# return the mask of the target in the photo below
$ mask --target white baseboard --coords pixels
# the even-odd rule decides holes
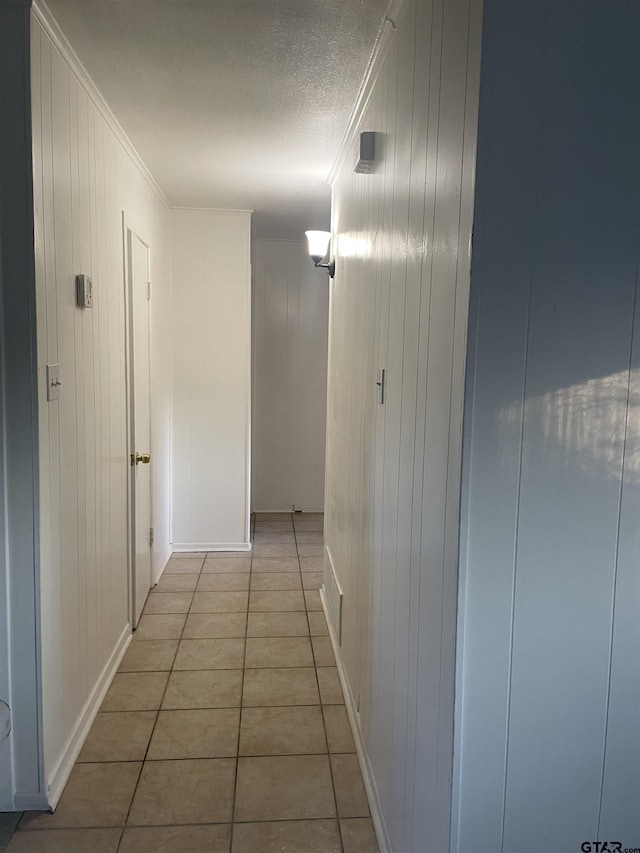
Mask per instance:
[[[61,755],[54,767],[47,784],[46,804],[44,808],[54,810],[60,798],[74,765],[99,709],[132,638],[131,626],[127,624],[100,675],[74,726]]]
[[[274,506],[265,506],[253,507],[251,511],[252,514],[261,513],[284,513],[291,514],[293,511],[292,505],[278,505]]]
[[[252,546],[250,542],[243,542],[241,543],[171,543],[171,548],[172,552],[180,551],[181,552],[191,552],[210,551],[214,552],[223,551],[251,551]]]
[[[255,507],[250,511],[254,514],[258,513],[288,513],[290,514],[294,512],[291,504],[286,506],[277,506]],[[324,513],[324,506],[303,506],[301,512],[304,513]]]
[[[392,853],[391,845],[371,764],[364,743],[360,726],[359,716],[346,673],[343,666],[340,655],[340,648],[336,640],[335,633],[331,620],[323,587],[320,591],[320,596],[336,661],[338,673],[344,695],[346,708],[354,739],[358,759],[369,804],[373,824],[378,843],[379,853]]]

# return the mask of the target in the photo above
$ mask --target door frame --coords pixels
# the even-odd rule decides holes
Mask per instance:
[[[150,281],[151,253],[151,245],[145,232],[128,212],[123,209],[122,216],[124,302],[125,349],[125,413],[127,437],[126,441],[127,455],[127,569],[128,613],[131,630],[135,630],[135,596],[134,592],[135,580],[135,532],[134,528],[135,508],[135,493],[133,471],[130,461],[131,455],[135,450],[133,443],[134,383],[133,373],[132,350],[133,337],[131,264],[130,237],[135,236],[147,248],[147,281]],[[149,358],[149,423],[150,447],[153,443],[151,375],[151,358]],[[150,523],[153,527],[153,469],[151,465],[150,474]],[[149,352],[152,347],[152,332],[151,311],[149,307]],[[153,562],[151,553],[151,566],[150,589],[153,585]]]
[[[5,666],[0,677],[1,698],[9,703],[12,731],[0,744],[0,809],[15,810],[48,809],[49,799],[45,769],[42,694],[43,681],[41,635],[40,449],[47,440],[39,414],[46,405],[43,368],[44,354],[38,352],[37,337],[41,333],[42,281],[38,264],[44,249],[34,241],[34,188],[33,183],[31,110],[30,13],[29,4],[0,4],[0,77],[14,81],[0,96],[0,121],[4,145],[0,166],[0,180],[5,190],[0,197],[0,356],[0,649]]]

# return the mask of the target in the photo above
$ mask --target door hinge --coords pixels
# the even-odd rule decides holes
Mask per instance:
[[[147,298],[150,300],[152,297],[152,286],[150,281],[148,282],[147,283]]]
[[[149,543],[152,547],[154,543],[155,535],[154,529],[152,526],[150,529],[149,539]]]

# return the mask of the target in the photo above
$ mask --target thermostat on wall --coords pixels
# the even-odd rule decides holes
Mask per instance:
[[[90,277],[81,274],[76,276],[76,300],[78,307],[87,308],[93,307],[93,292],[92,281]]]
[[[374,171],[375,153],[375,132],[371,131],[365,131],[360,134],[359,158],[356,164],[354,172],[368,174]]]

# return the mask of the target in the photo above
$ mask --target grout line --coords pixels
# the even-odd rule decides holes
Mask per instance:
[[[242,724],[244,687],[246,665],[248,622],[251,584],[251,580],[253,573],[253,546],[250,551],[249,578],[249,591],[247,597],[247,607],[245,623],[244,644],[243,660],[240,691],[240,701],[238,725],[237,737],[235,771],[231,809],[231,820],[229,844],[229,851],[233,850],[236,799],[237,793],[238,771],[240,756],[240,740]],[[250,526],[251,542],[253,543],[255,532],[255,513]]]
[[[358,755],[354,750],[348,751],[336,751],[330,752],[328,746],[328,740],[325,733],[326,750],[317,752],[283,752],[271,753],[259,752],[240,755],[236,750],[237,758],[285,758],[292,757],[299,758],[304,757],[342,755],[351,756]],[[233,759],[235,754],[211,755],[181,756],[144,759],[144,763],[152,764],[169,761],[173,762],[192,761],[217,761]],[[78,766],[117,764],[117,765],[142,763],[142,759],[109,759],[107,760],[95,760],[84,762],[76,762]],[[321,708],[321,705],[294,705],[292,706],[261,706],[257,708],[246,706],[246,710],[276,710],[286,708]],[[231,709],[181,709],[184,710],[241,710],[236,707]],[[77,828],[94,828],[89,826]]]
[[[144,757],[141,763],[140,770],[137,778],[132,797],[130,801],[124,821],[122,834],[120,840],[116,849],[116,853],[118,853],[124,837],[124,833],[134,800],[137,793],[140,781],[144,768],[150,746],[156,729],[161,707],[165,697],[174,667],[182,638],[186,625],[188,617],[187,612],[182,628],[169,674],[162,695],[152,730],[147,745]],[[203,557],[199,574],[201,574],[206,557]],[[144,613],[144,607],[142,612]]]
[[[51,834],[80,830],[108,830],[124,832],[125,829],[155,829],[179,827],[195,827],[232,826],[233,821],[208,821],[203,823],[191,822],[177,822],[165,824],[133,824],[124,827],[109,825],[99,825],[83,826],[73,825],[50,828],[22,828],[14,830],[14,833],[35,835],[40,834],[53,835]],[[272,823],[306,823],[312,821],[321,821],[325,822],[335,820],[338,824],[341,818],[331,817],[302,817],[298,818],[279,818],[240,820],[234,822],[239,824]],[[368,820],[367,816],[366,817],[342,818],[353,820]]]
[[[329,821],[340,819],[333,817],[280,817],[282,818],[257,819],[232,821],[228,820],[209,820],[202,823],[191,821],[185,821],[178,823],[137,823],[124,827],[124,829],[150,829],[171,828],[175,826],[183,827],[196,826],[229,826],[233,823],[306,823],[313,820]],[[123,827],[110,824],[96,824],[92,826],[62,826],[28,829],[24,828],[19,830],[19,835],[46,833],[66,832],[80,830],[107,829],[123,832]],[[354,817],[352,818],[342,818],[342,820],[369,820],[365,817]]]
[[[242,758],[303,757],[308,756],[339,755],[356,755],[355,750],[336,750],[332,751],[328,749],[320,751],[287,752],[254,752],[238,755]],[[225,760],[234,758],[234,754],[199,755],[187,756],[183,755],[171,757],[148,758],[144,761],[153,763],[167,761],[212,761]],[[75,762],[80,765],[95,764],[132,764],[141,763],[142,759],[95,759],[90,761]],[[314,705],[266,706],[244,706],[246,710],[283,710],[287,708],[321,708],[320,704]],[[179,711],[190,710],[198,711],[203,710],[228,710],[239,711],[238,706],[230,708],[201,708],[175,709]],[[343,707],[335,705],[330,707]]]
[[[319,700],[319,705],[321,713],[326,746],[327,750],[327,759],[329,767],[335,812],[341,853],[344,853],[344,843],[342,833],[342,828],[339,816],[335,782],[332,763],[329,751],[329,744],[325,717],[321,695],[318,674],[318,668],[313,648],[313,644],[310,638],[312,647],[312,652],[314,663],[314,671]],[[309,619],[309,611],[306,598],[303,591],[305,606],[305,610],[309,634],[311,639],[311,626]],[[296,550],[298,554],[298,564],[300,568],[300,575],[302,583],[302,573],[298,548],[297,537],[294,524],[294,536],[296,543]]]

